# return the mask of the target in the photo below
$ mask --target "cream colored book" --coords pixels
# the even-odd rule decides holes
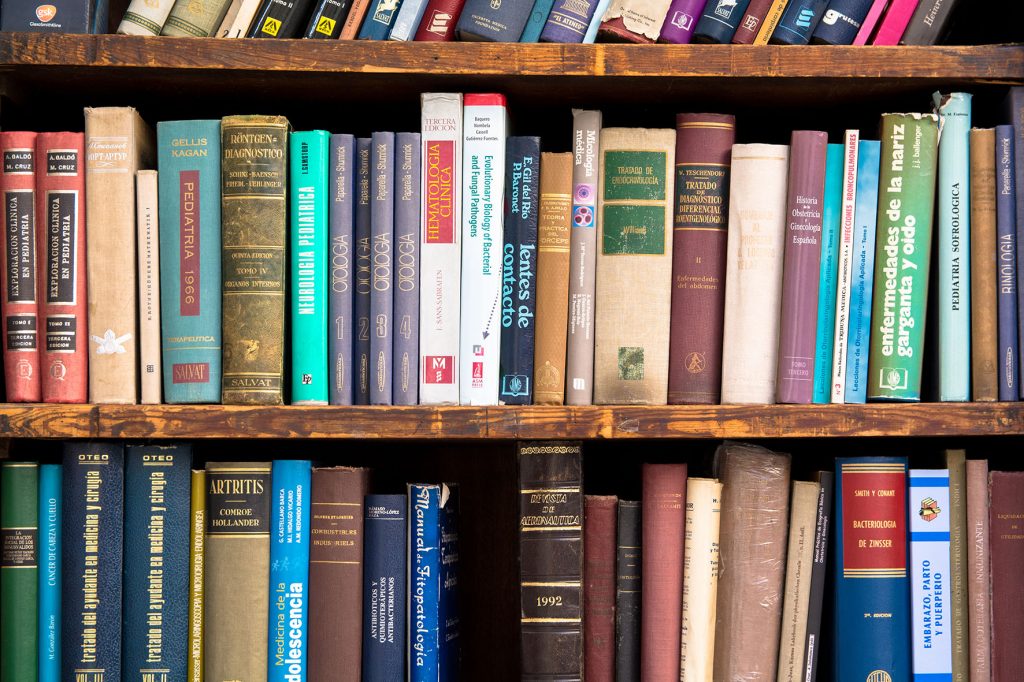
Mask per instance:
[[[241,36],[231,36],[231,29],[237,16],[243,0],[232,0],[228,7],[223,19],[213,36],[218,38],[235,37]]]
[[[223,37],[234,38],[244,38],[246,35],[261,5],[261,0],[240,0],[236,13],[230,26]]]
[[[164,24],[174,4],[174,0],[132,0],[117,29],[117,34],[136,35],[159,35]]]
[[[598,245],[595,314],[594,404],[666,404],[667,398],[672,256],[672,198],[675,167],[675,131],[671,129],[604,128],[600,138],[600,173],[598,197]]]
[[[816,482],[793,481],[792,486],[789,533],[778,666],[777,682],[802,682],[804,678],[803,666],[805,655],[806,639],[818,501],[821,486]]]
[[[160,296],[158,206],[158,173],[152,170],[139,170],[136,175],[136,191],[138,246],[137,250],[139,303],[139,360],[141,383],[141,404],[160,404],[162,394],[160,312]]]
[[[719,552],[720,510],[722,484],[715,479],[687,478],[684,542],[684,559],[680,675],[680,682],[712,682],[714,651]]]

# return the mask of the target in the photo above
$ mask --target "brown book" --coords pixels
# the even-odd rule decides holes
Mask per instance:
[[[616,496],[598,496],[586,495],[585,500],[584,546],[584,667],[587,682],[613,682],[615,678],[615,629],[617,530],[618,500]]]
[[[949,587],[952,643],[953,682],[969,682],[968,633],[968,593],[967,584],[968,578],[966,473],[965,450],[947,450],[945,454],[946,468],[949,472],[950,552],[950,574],[948,583]]]
[[[339,35],[339,40],[352,40],[356,39],[361,26],[365,18],[371,3],[371,0],[353,0],[348,12]]]
[[[309,602],[309,679],[343,682],[360,682],[362,642],[361,638],[363,567],[363,502],[368,490],[369,470],[364,468],[333,467],[313,469],[311,487],[309,591],[314,598]]]
[[[672,299],[670,342],[668,403],[673,404],[716,404],[720,401],[722,360],[729,184],[732,146],[735,139],[735,116],[715,114],[678,114],[676,120],[676,157],[673,230]]]
[[[1021,643],[1021,634],[1024,630],[1024,585],[1021,581],[1020,572],[1024,562],[1024,472],[995,471],[990,473],[989,482],[990,513],[989,518],[992,629],[991,634],[991,662],[992,682],[1019,682],[1024,666],[1024,647]]]
[[[723,486],[721,510],[719,581],[715,643],[714,682],[732,682],[736,680],[775,679],[780,638],[783,583],[785,568],[789,511],[790,457],[758,446],[727,442],[717,448],[715,468]]]
[[[135,173],[141,168],[152,168],[154,160],[153,134],[136,111],[127,107],[85,108],[86,166],[86,223],[89,227],[86,245],[89,349],[89,403],[135,404],[138,400],[138,335],[137,322]]]
[[[988,465],[987,460],[967,460],[966,465],[967,535],[965,543],[967,572],[969,651],[971,681],[991,681],[991,611],[989,537],[989,508]]]
[[[568,314],[570,227],[572,220],[572,180],[573,158],[571,153],[541,153],[540,202],[538,232],[538,248],[535,355],[534,368],[534,403],[541,405],[561,405],[564,401]]]
[[[972,399],[976,401],[996,401],[998,397],[997,281],[996,240],[995,129],[971,129],[970,136],[971,220],[970,226],[971,278],[970,288],[971,306],[971,351]]]

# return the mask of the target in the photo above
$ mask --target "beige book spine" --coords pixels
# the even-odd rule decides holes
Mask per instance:
[[[968,625],[968,591],[967,522],[966,471],[966,454],[964,450],[947,450],[945,454],[946,458],[946,467],[949,471],[950,501],[950,587],[951,605],[953,682],[969,682]]]
[[[242,0],[232,0],[226,12],[224,17],[216,31],[212,37],[224,38],[231,37],[242,37],[240,36],[231,36],[231,28],[242,4]]]
[[[815,482],[794,481],[792,487],[788,546],[785,573],[785,581],[777,678],[777,682],[802,682],[804,677],[803,663],[805,659],[806,633],[807,628],[818,501],[821,486]]]
[[[970,181],[971,185],[970,206],[971,212],[970,235],[971,268],[970,279],[972,400],[977,401],[996,401],[998,397],[997,275],[996,240],[995,129],[989,128],[970,130]]]
[[[226,37],[233,38],[244,38],[246,35],[259,9],[261,4],[260,0],[241,0],[237,12],[229,29]]]
[[[720,520],[722,485],[718,480],[703,478],[687,478],[685,515],[680,678],[680,682],[712,682],[719,558]]]
[[[174,0],[132,0],[127,9],[116,31],[118,34],[133,35],[159,35],[163,25],[167,18],[173,6]]]
[[[141,382],[141,404],[160,404],[162,392],[160,314],[160,296],[158,210],[158,171],[140,170],[136,175],[137,224],[138,240],[139,342],[139,362]]]
[[[989,537],[989,476],[987,460],[967,460],[966,466],[967,510],[967,535],[966,542],[968,581],[968,612],[970,675],[971,682],[991,682],[991,611]]]

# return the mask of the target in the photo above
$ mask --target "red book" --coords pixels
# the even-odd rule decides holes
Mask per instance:
[[[1024,630],[1024,586],[1020,579],[1020,571],[1024,561],[1024,472],[1008,472],[994,471],[989,474],[990,520],[989,525],[992,627],[991,637],[992,649],[992,682],[1018,682],[1024,667],[1024,649],[1021,645],[1021,634]]]
[[[618,501],[615,496],[596,496],[586,495],[585,500],[584,545],[584,667],[587,682],[613,682],[615,678],[615,611],[616,593],[617,519]]]
[[[429,0],[417,31],[414,37],[414,41],[453,41],[456,26],[464,6],[466,0]]]
[[[670,404],[718,404],[721,394],[721,383],[729,184],[731,149],[735,139],[735,119],[732,115],[710,114],[678,114],[677,121],[672,290],[668,400]]]
[[[40,349],[40,365],[43,401],[51,403],[85,403],[88,390],[88,344],[86,282],[86,235],[84,201],[84,136],[81,132],[39,133],[36,142],[37,221],[39,310],[45,336]]]
[[[731,41],[734,44],[742,44],[749,45],[753,44],[758,33],[762,23],[770,10],[774,0],[751,0],[751,1],[734,34]]]
[[[678,679],[680,664],[684,524],[687,464],[644,464],[642,474],[643,487],[642,536],[641,676],[642,680],[654,682]]]
[[[35,148],[36,132],[2,132],[0,136],[0,149],[3,159],[0,187],[4,196],[3,275],[4,287],[0,312],[3,318],[3,351],[6,388],[6,399],[10,402],[39,402],[41,398],[39,363],[37,280],[38,269],[36,262]]]

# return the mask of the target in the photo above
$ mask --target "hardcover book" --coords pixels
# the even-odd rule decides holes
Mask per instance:
[[[812,34],[812,42],[834,45],[852,45],[855,39],[875,1],[876,0],[830,0],[828,7],[817,26]]]
[[[761,25],[774,3],[774,0],[751,0],[744,13],[731,40],[732,44],[754,44]]]
[[[751,0],[708,0],[703,13],[694,31],[694,42],[729,44],[744,15]]]
[[[403,0],[373,0],[369,6],[358,34],[358,39],[386,40],[403,3]]]
[[[1006,116],[1013,126],[1014,132],[1014,179],[1017,233],[1017,244],[1024,244],[1024,87],[1011,87],[1005,102]],[[1019,292],[1024,286],[1024,248],[1017,248],[1017,273],[1018,277],[1017,288]],[[1024,340],[1024,297],[1018,296],[1018,340]],[[1024,382],[1024,363],[1019,363],[1020,370],[1018,385]]]
[[[810,593],[809,597],[806,632],[804,640],[804,657],[800,669],[804,673],[798,678],[810,682],[815,682],[823,645],[821,635],[829,551],[832,542],[833,490],[833,473],[829,471],[821,471],[817,473],[819,491],[816,503],[816,513],[813,542],[812,564],[810,568]]]
[[[159,35],[163,25],[167,18],[174,4],[174,0],[133,0],[129,5],[115,33],[130,35]]]
[[[782,610],[781,630],[776,681],[781,682],[796,682],[804,680],[804,664],[807,651],[807,632],[811,592],[811,575],[815,553],[815,528],[820,488],[818,482],[794,481],[792,485],[791,503]]]
[[[296,38],[308,19],[312,0],[263,0],[252,21],[246,37],[251,38]]]
[[[303,38],[328,39],[337,39],[339,36],[351,4],[351,0],[317,0],[304,33]]]
[[[419,241],[421,198],[421,133],[397,133],[395,137],[395,206],[393,270],[392,283],[394,291],[392,389],[392,400],[395,405],[418,405],[419,330],[420,326],[419,308],[420,300],[419,278],[420,272],[420,245]]]
[[[905,45],[934,45],[943,37],[952,15],[953,10],[957,4],[957,0],[922,0],[914,12],[899,43]]]
[[[876,27],[888,5],[889,0],[874,0],[864,19],[853,41],[853,45],[865,45],[869,44]]]
[[[261,6],[261,0],[233,0],[216,35],[217,37],[238,38],[246,37],[257,12]]]
[[[388,40],[403,41],[412,41],[427,8],[428,0],[403,0],[394,20],[388,36]]]
[[[686,44],[691,42],[694,30],[708,0],[671,0],[658,40],[659,43]]]
[[[837,285],[831,393],[831,403],[845,403],[848,342],[850,331],[852,294],[856,267],[853,248],[856,220],[860,135],[858,130],[846,130],[844,136],[843,181],[837,279]],[[875,190],[877,206],[877,179]]]
[[[372,236],[370,196],[372,138],[357,138],[356,143],[357,164],[356,169],[355,245],[355,291],[354,310],[355,324],[354,347],[356,382],[356,404],[367,405],[370,401],[371,362],[370,353],[372,278]]]
[[[555,0],[539,38],[540,42],[570,43],[581,43],[587,31],[595,13],[598,0]]]
[[[544,28],[554,2],[554,0],[535,0],[519,41],[525,43],[535,43],[539,42],[541,33]]]
[[[844,146],[840,144],[828,144],[826,154],[826,168],[822,217],[821,256],[820,260],[814,369],[813,374],[813,402],[817,404],[828,404],[830,400],[833,363],[838,267],[839,245],[841,237]]]
[[[908,25],[913,14],[921,0],[891,0],[888,8],[880,23],[872,41],[872,45],[898,45]]]
[[[355,40],[369,9],[370,0],[351,0],[351,4],[344,19],[340,33],[338,37],[342,40]]]
[[[667,17],[670,0],[609,0],[606,11],[602,12],[599,6],[595,16],[600,25],[598,30],[601,36],[610,41],[621,41],[634,43],[649,44],[657,41]]]
[[[0,676],[4,681],[27,680],[35,681],[39,672],[40,645],[47,646],[47,642],[39,640],[39,611],[38,607],[40,562],[39,493],[39,464],[32,462],[5,461],[0,466],[0,527],[2,534],[2,546],[0,550],[0,645],[4,654],[0,658]]]
[[[374,132],[371,141],[370,168],[371,249],[370,326],[369,400],[372,405],[390,405],[392,401],[394,287],[393,282],[393,262],[395,215],[395,135],[390,132]]]
[[[1000,401],[1016,401],[1020,394],[1018,379],[1019,375],[1018,308],[1017,267],[1018,251],[1015,197],[1014,138],[1012,126],[1002,125],[996,128],[995,150],[996,162],[997,313],[998,331],[997,365],[998,379],[998,397]]]
[[[160,275],[158,212],[158,173],[152,170],[138,170],[136,175],[137,272],[138,282],[139,363],[140,367],[141,404],[158,404],[162,403],[161,374]]]
[[[616,525],[618,510],[618,499],[614,496],[586,495],[585,499],[584,542],[584,667],[587,679],[593,682],[612,682],[615,678],[615,615],[616,593]]]
[[[1018,678],[1024,663],[1024,652],[1015,633],[1019,633],[1024,625],[1024,611],[1021,607],[1021,585],[1012,568],[1024,561],[1024,542],[1019,531],[1020,520],[1024,514],[1024,472],[992,471],[989,476],[990,518],[991,603],[992,621],[992,682],[1009,682]]]
[[[949,473],[949,522],[950,531],[949,550],[950,564],[947,582],[950,608],[945,612],[949,613],[952,669],[952,682],[968,682],[971,662],[968,651],[969,630],[968,621],[969,542],[974,542],[974,535],[968,535],[967,512],[968,507],[965,450],[945,450],[945,463]]]
[[[997,236],[996,198],[997,194],[995,129],[990,128],[970,130],[971,236],[970,300],[971,320],[971,363],[972,397],[973,401],[994,401],[998,399],[998,349]]]
[[[466,0],[457,20],[455,34],[461,41],[518,42],[531,12],[530,2],[495,2],[479,0]],[[584,0],[586,5],[592,8],[596,0]],[[580,32],[580,40],[584,33]]]
[[[192,470],[191,475],[189,552],[188,653],[188,682],[203,682],[203,661],[205,618],[205,541],[207,500],[205,470]]]
[[[39,531],[37,543],[39,564],[38,578],[38,682],[61,682],[61,619],[62,553],[63,500],[62,493],[63,466],[59,464],[43,464],[39,466],[38,506],[38,527]]]
[[[175,0],[170,12],[159,34],[167,36],[192,37],[205,37],[214,36],[231,4],[231,0]]]
[[[16,31],[87,34],[107,33],[108,3],[104,1],[80,0],[9,0],[5,5],[0,22],[0,31]]]
[[[641,502],[618,500],[617,529],[615,606],[615,680],[640,680],[641,642],[640,620],[642,589],[642,535]]]
[[[464,8],[465,0],[429,0],[415,35],[414,41],[428,41],[437,42],[454,40],[457,23]]]
[[[364,548],[362,637],[362,679],[381,680],[403,680],[406,660],[406,635],[405,628],[407,585],[406,567],[408,556],[406,525],[406,495],[374,495],[365,496],[364,526],[365,538]]]
[[[777,28],[788,5],[789,0],[773,0],[773,1],[760,26],[754,39],[753,44],[758,45],[766,45]]]
[[[872,322],[871,313],[872,309],[880,162],[880,145],[878,141],[860,140],[857,162],[857,200],[852,252],[853,278],[849,294],[848,318],[845,355],[846,374],[843,403],[865,403],[867,396],[867,383],[869,375],[869,344]]]
[[[964,559],[966,564],[968,605],[967,621],[970,668],[970,679],[991,680],[992,649],[991,644],[992,625],[991,576],[989,508],[989,474],[987,460],[966,460],[966,534],[969,539],[964,545]]]
[[[770,37],[770,42],[774,44],[797,45],[805,45],[809,43],[812,34],[828,6],[829,0],[791,0],[783,13],[777,27]]]
[[[715,479],[691,477],[687,479],[683,555],[680,664],[679,679],[686,682],[712,682],[714,657],[719,560],[722,483]]]
[[[355,139],[352,135],[338,134],[330,137],[328,216],[329,222],[330,288],[328,294],[328,321],[329,339],[328,350],[329,402],[333,405],[353,405],[353,332],[355,328],[353,316],[354,284],[354,215]]]

